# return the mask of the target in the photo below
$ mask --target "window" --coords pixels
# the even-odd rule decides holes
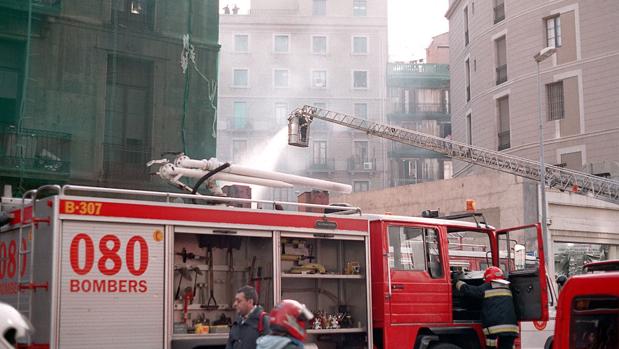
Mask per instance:
[[[326,0],[313,0],[312,14],[315,16],[325,16],[326,14]]]
[[[326,88],[327,86],[327,72],[323,70],[318,70],[316,71],[312,71],[312,88]]]
[[[247,106],[246,102],[242,102],[236,101],[238,102],[234,102],[233,109],[233,129],[243,129],[247,127],[247,117],[248,119],[247,110]]]
[[[507,81],[507,68],[506,45],[506,37],[504,36],[495,41],[496,59],[496,85],[499,85]]]
[[[354,115],[355,117],[367,120],[368,118],[368,104],[366,103],[355,103],[354,106]]]
[[[288,104],[286,103],[275,103],[275,118],[276,124],[285,124],[288,116]]]
[[[571,308],[571,318],[569,332],[570,343],[568,348],[615,348],[619,341],[619,337],[617,329],[619,328],[619,297],[611,295],[588,295],[575,297],[572,301]],[[613,287],[609,285],[606,287]]]
[[[322,165],[326,166],[327,162],[327,142],[325,141],[314,141],[313,143],[312,164],[315,165]]]
[[[470,102],[471,96],[471,90],[470,86],[471,82],[470,71],[470,62],[468,58],[465,62],[465,79],[466,89],[465,94],[467,103],[469,100]]]
[[[287,88],[289,85],[289,73],[287,69],[278,69],[274,70],[274,87],[279,88]]]
[[[563,80],[558,82],[546,85],[547,97],[547,103],[548,107],[547,116],[548,121],[564,119],[564,97]]]
[[[114,0],[112,3],[111,19],[112,23],[136,30],[153,30],[154,14],[154,0]]]
[[[466,7],[465,6],[463,14],[464,26],[465,44],[465,46],[469,44],[469,32],[468,13],[468,8]]]
[[[353,71],[353,88],[360,89],[364,89],[368,87],[368,72],[366,71]]]
[[[580,171],[584,170],[583,169],[582,152],[578,151],[576,152],[564,153],[560,155],[561,163],[561,164],[565,164],[564,168],[565,167],[569,169]]]
[[[368,52],[368,38],[363,36],[354,36],[353,38],[353,42],[352,53],[355,54],[367,54]]]
[[[504,0],[494,0],[494,22],[495,24],[500,22],[505,19],[505,11]]]
[[[353,149],[354,159],[357,164],[362,164],[368,162],[369,160],[368,151],[369,153],[368,146],[368,141],[354,141],[353,144]]]
[[[243,158],[246,153],[247,149],[247,140],[233,140],[232,149],[232,159],[233,163],[238,164],[242,162]]]
[[[369,181],[354,181],[353,184],[353,191],[356,192],[365,192],[369,191]]]
[[[150,157],[153,113],[152,108],[153,66],[152,62],[125,57],[109,55],[107,65],[106,118],[106,122],[104,134],[104,175],[107,179],[120,174],[138,180],[143,180],[144,173],[143,168],[144,161]]]
[[[443,99],[443,90],[439,89],[425,89],[422,88],[414,90],[415,102],[414,100],[414,110],[417,112],[444,112]]]
[[[488,262],[492,262],[491,244],[489,235],[483,232],[461,230],[454,228],[448,230],[447,238],[448,242],[449,259],[451,267],[457,267],[463,271],[484,271],[488,266]]]
[[[9,40],[0,40],[0,127],[11,125],[16,125],[19,113],[22,78],[22,65],[21,61],[24,53],[24,46],[21,42]]]
[[[246,69],[234,69],[233,74],[233,86],[238,87],[248,87],[248,70]]]
[[[288,53],[289,51],[289,35],[275,35],[274,38],[274,52],[277,53]]]
[[[546,29],[547,47],[561,47],[562,43],[561,32],[561,22],[559,16],[557,16],[546,19]]]
[[[236,34],[234,38],[235,51],[238,52],[248,52],[249,50],[249,38],[247,34]]]
[[[472,119],[471,114],[468,114],[466,117],[466,141],[468,145],[472,145]]]
[[[367,0],[353,0],[353,16],[367,16]]]
[[[431,278],[438,278],[443,276],[439,246],[438,233],[435,229],[399,226],[389,226],[388,230],[389,248],[389,266],[395,270],[412,271],[429,271]]]
[[[497,100],[498,120],[498,151],[510,148],[510,129],[509,106],[509,97],[505,96]]]
[[[326,55],[327,53],[327,37],[325,36],[312,36],[312,53],[315,54]]]

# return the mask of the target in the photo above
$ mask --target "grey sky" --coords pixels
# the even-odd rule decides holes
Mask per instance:
[[[448,8],[449,0],[384,0],[388,1],[389,41],[389,61],[408,61],[414,59],[425,58],[425,48],[430,44],[432,37],[448,31],[448,22],[444,16]],[[247,13],[249,6],[250,0],[220,0],[221,8],[228,2],[232,8],[235,3],[241,9],[240,13]]]

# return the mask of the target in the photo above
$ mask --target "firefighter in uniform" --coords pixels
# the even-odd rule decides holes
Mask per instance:
[[[294,300],[285,299],[270,312],[270,324],[271,334],[258,338],[257,343],[257,349],[304,349],[303,341],[306,336],[306,322],[313,319],[313,314],[302,304]]]
[[[512,349],[515,340],[519,334],[519,330],[513,300],[512,293],[509,287],[509,281],[505,280],[501,269],[493,266],[488,268],[484,273],[484,284],[477,286],[469,285],[462,281],[457,281],[455,284],[457,290],[465,296],[482,301],[481,314],[481,320],[483,327],[483,331],[486,337],[486,346],[489,348]]]

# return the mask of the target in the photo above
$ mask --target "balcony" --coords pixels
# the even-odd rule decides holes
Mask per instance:
[[[30,178],[38,178],[64,180],[70,176],[71,143],[71,134],[44,130],[22,128],[19,132],[14,125],[1,125],[0,130],[0,172],[7,176],[24,176]]]
[[[34,13],[53,15],[55,15],[59,13],[61,9],[61,0],[32,0],[32,9]],[[19,11],[28,11],[29,5],[28,0],[0,0],[0,8],[8,8]]]
[[[449,65],[445,64],[404,63],[388,63],[387,68],[387,83],[389,87],[417,87],[432,88],[449,87]]]
[[[326,159],[316,159],[310,162],[307,167],[307,171],[309,174],[320,173],[331,173],[335,171],[335,158],[328,158]]]
[[[391,103],[391,110],[395,111],[387,115],[390,122],[391,121],[396,122],[422,120],[435,120],[446,121],[450,120],[449,107],[443,103],[418,103],[410,105],[408,109],[401,103]]]
[[[499,151],[507,149],[509,149],[511,145],[510,144],[510,130],[498,133],[498,143],[499,141],[498,149]]]
[[[503,64],[505,65],[498,66],[496,69],[496,85],[499,85],[507,81],[507,64]]]
[[[149,180],[149,176],[146,163],[151,160],[151,151],[143,146],[133,146],[103,143],[103,164],[104,178],[111,182],[141,182]]]
[[[352,157],[348,159],[348,164],[347,168],[349,172],[353,173],[357,172],[370,173],[374,173],[376,170],[376,158],[368,159],[363,159],[356,157]]]
[[[406,145],[398,145],[393,146],[392,150],[388,152],[389,158],[396,159],[408,159],[412,158],[416,159],[423,158],[443,158],[447,157],[442,154],[420,148],[415,147]]]
[[[494,8],[494,22],[495,24],[500,22],[504,20],[505,18],[505,6],[503,2],[495,7]]]

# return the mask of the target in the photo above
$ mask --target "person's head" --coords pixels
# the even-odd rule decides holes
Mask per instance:
[[[249,313],[257,303],[258,299],[257,294],[254,288],[250,286],[243,286],[237,290],[237,292],[235,296],[234,305],[233,305],[239,315],[243,316],[247,316]]]
[[[281,334],[288,335],[301,341],[305,339],[306,333],[306,322],[312,320],[314,316],[304,305],[294,300],[289,300],[287,299],[278,304],[270,313],[270,326],[274,334]]]
[[[19,313],[16,309],[9,305],[4,303],[0,303],[0,348],[16,348],[17,339],[28,336],[26,335],[33,330],[32,326],[28,320]]]
[[[503,272],[500,268],[494,266],[488,267],[484,273],[484,282],[488,283],[494,281],[500,281],[498,280],[504,281],[504,276]]]

